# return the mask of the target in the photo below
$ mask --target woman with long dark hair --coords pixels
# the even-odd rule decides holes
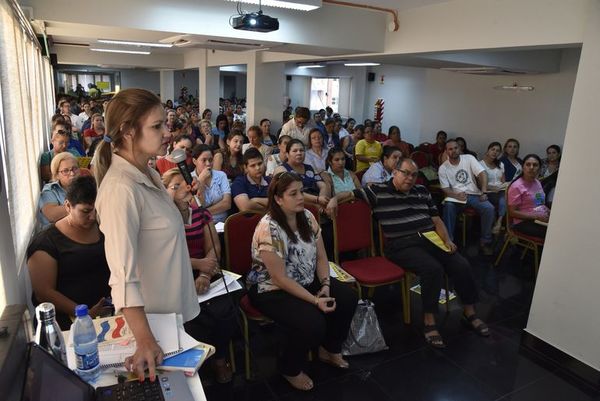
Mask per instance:
[[[287,344],[282,353],[279,366],[282,374],[294,388],[307,391],[313,388],[314,384],[303,368],[309,350],[319,346],[318,356],[320,360],[338,368],[346,369],[350,366],[341,353],[341,345],[347,336],[357,302],[357,296],[349,287],[345,287],[336,280],[329,277],[329,266],[319,226],[312,214],[304,208],[303,182],[296,173],[283,172],[275,175],[269,187],[268,200],[268,211],[256,228],[252,243],[252,254],[253,266],[247,280],[251,286],[249,292],[253,305],[284,328],[287,335]]]
[[[503,149],[503,155],[499,160],[504,164],[505,174],[505,179],[509,182],[513,181],[515,177],[519,175],[522,171],[522,165],[523,161],[518,157],[519,150],[520,148],[520,144],[518,140],[513,138],[509,138],[505,143]]]
[[[504,174],[504,164],[498,159],[502,151],[501,144],[497,142],[490,143],[484,156],[480,162],[486,173],[488,180],[488,194],[488,199],[495,207],[497,215],[497,220],[492,229],[492,234],[498,234],[501,228],[502,221],[506,213],[506,207],[505,194],[506,184]]]
[[[228,134],[225,148],[215,153],[214,158],[214,169],[222,171],[226,173],[228,180],[233,180],[238,176],[244,174],[243,165],[243,155],[242,148],[244,140],[243,131],[235,129]]]

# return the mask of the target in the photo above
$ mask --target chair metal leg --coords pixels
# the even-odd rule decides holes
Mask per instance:
[[[537,278],[539,266],[539,247],[536,245],[533,246],[534,258],[534,265],[535,277]]]
[[[368,289],[368,293],[367,297],[370,299],[372,299],[374,295],[375,287],[369,287]]]
[[[250,364],[249,333],[249,328],[248,321],[246,317],[244,312],[242,311],[241,315],[243,320],[243,333],[244,341],[245,363],[245,372],[246,380],[250,380],[251,376]]]
[[[229,345],[230,361],[231,368],[233,373],[235,373],[236,372],[235,355],[233,343],[233,341],[230,341]]]
[[[403,319],[405,324],[410,324],[411,320],[410,296],[409,282],[406,276],[402,280],[401,284],[401,288],[403,307]]]
[[[529,249],[528,246],[524,246],[523,252],[522,253],[520,259],[523,260],[526,254],[528,249]]]
[[[359,299],[363,299],[362,294],[362,289],[361,285],[357,282],[355,282],[357,290],[358,296]]]
[[[462,243],[463,249],[466,245],[466,217],[463,213],[462,220]]]
[[[510,240],[510,239],[507,235],[507,237],[501,250],[494,264],[494,266],[498,266],[509,244]]]

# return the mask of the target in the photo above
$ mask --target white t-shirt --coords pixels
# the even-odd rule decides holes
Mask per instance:
[[[442,189],[449,188],[455,191],[458,191],[473,195],[479,195],[482,193],[477,185],[476,178],[484,169],[472,155],[460,155],[460,161],[458,165],[451,165],[450,160],[446,160],[439,168],[438,172],[440,183]]]
[[[490,168],[485,162],[484,160],[479,160],[480,163],[486,172],[488,179],[488,187],[495,187],[497,188],[502,186],[502,178],[504,174],[504,164],[501,162],[499,162],[499,167]]]

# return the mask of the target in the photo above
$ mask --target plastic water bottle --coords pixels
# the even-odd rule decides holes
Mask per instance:
[[[35,341],[39,346],[47,351],[66,366],[67,364],[66,349],[64,340],[60,328],[55,319],[55,308],[53,304],[45,301],[36,307],[37,326],[35,336]]]
[[[72,326],[73,334],[73,340],[77,366],[76,371],[79,376],[84,380],[90,383],[96,382],[100,374],[100,367],[98,349],[97,335],[91,318],[88,313],[88,309],[87,305],[78,305],[75,309],[75,313],[76,319]]]

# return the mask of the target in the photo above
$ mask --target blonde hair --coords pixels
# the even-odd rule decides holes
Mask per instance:
[[[198,124],[199,128],[203,123],[210,125],[209,126],[212,130],[212,124],[210,120],[206,119],[203,119],[199,121]]]
[[[55,155],[52,159],[50,166],[52,176],[52,180],[54,181],[58,180],[58,171],[61,163],[66,160],[74,160],[77,164],[77,158],[72,154],[67,151],[63,152]]]
[[[141,130],[141,120],[145,116],[154,108],[158,106],[162,107],[160,99],[152,93],[143,89],[125,89],[116,94],[109,102],[106,108],[105,119],[105,136],[111,139],[111,143],[102,140],[96,150],[95,154],[96,158],[94,166],[94,174],[99,187],[111,164],[113,151],[118,149],[123,145],[125,133],[132,129],[138,132]]]
[[[172,168],[164,173],[162,177],[162,182],[165,187],[166,188],[176,176],[180,176],[182,175],[179,169],[177,168]]]

